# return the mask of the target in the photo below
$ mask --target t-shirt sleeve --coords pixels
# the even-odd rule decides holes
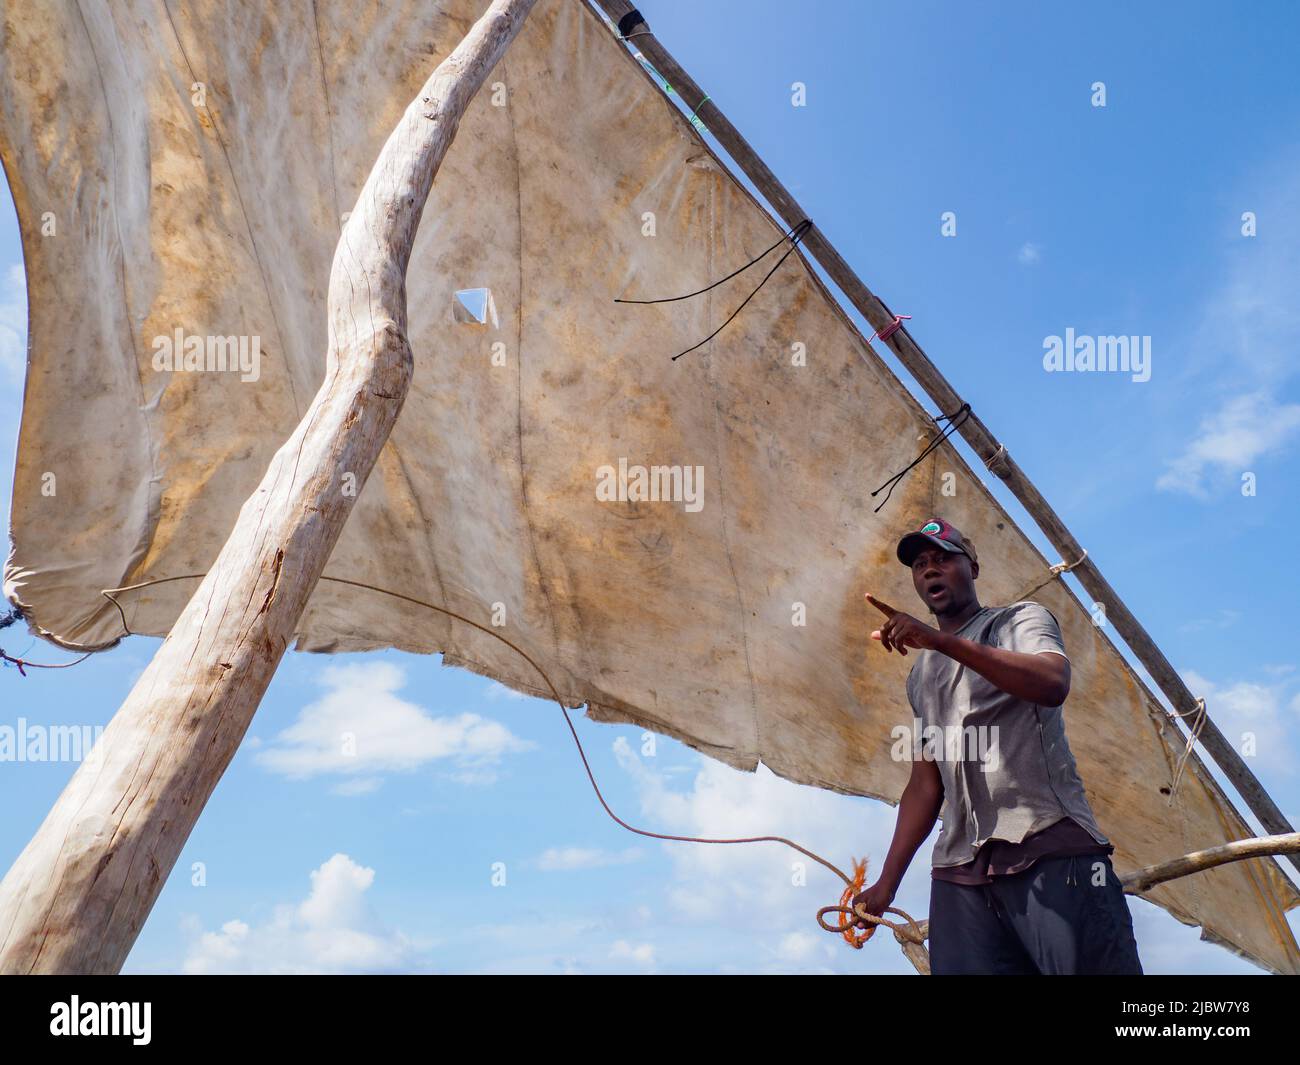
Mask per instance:
[[[1013,605],[1008,610],[999,629],[998,646],[1012,651],[1025,653],[1055,652],[1068,660],[1058,622],[1048,608],[1036,602],[1024,601]]]

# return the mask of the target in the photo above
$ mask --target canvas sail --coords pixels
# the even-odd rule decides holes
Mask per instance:
[[[891,728],[912,721],[903,683],[912,660],[872,652],[864,590],[916,610],[910,577],[892,554],[900,532],[938,511],[979,546],[983,603],[1010,603],[1047,576],[1047,561],[946,443],[914,469],[880,511],[870,491],[910,463],[935,433],[934,421],[877,357],[801,256],[791,256],[736,320],[706,346],[675,362],[668,357],[708,335],[753,287],[744,277],[689,300],[644,307],[613,302],[678,295],[711,284],[775,243],[782,233],[593,10],[578,0],[542,0],[466,116],[426,206],[409,271],[410,338],[417,364],[410,397],[325,572],[425,599],[493,627],[540,662],[569,703],[598,720],[636,722],[743,769],[763,763],[792,781],[897,802],[910,768],[891,756]],[[121,616],[100,590],[204,571],[321,382],[326,346],[325,288],[341,222],[401,110],[487,5],[481,0],[253,5],[132,3],[27,5],[9,12],[0,48],[0,148],[22,225],[30,306],[30,350],[4,587],[39,633],[67,647],[108,647],[123,634]],[[1058,617],[1074,669],[1067,724],[1091,803],[1122,871],[1254,834],[1195,757],[1169,803],[1182,735],[1067,587],[1053,580],[1034,595]],[[542,679],[514,650],[475,629],[374,592],[322,583],[301,620],[297,648],[324,652],[395,648],[430,654],[542,695]],[[1144,896],[1256,963],[1278,972],[1300,972],[1300,956],[1284,915],[1300,896],[1271,860],[1250,860],[1159,885]],[[132,632],[165,634],[195,587],[181,580],[120,597]],[[637,469],[658,467],[669,499],[636,499]]]

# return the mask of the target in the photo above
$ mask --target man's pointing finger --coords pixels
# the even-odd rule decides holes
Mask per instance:
[[[896,609],[869,593],[865,596],[870,603],[888,617],[892,617],[899,612]]]

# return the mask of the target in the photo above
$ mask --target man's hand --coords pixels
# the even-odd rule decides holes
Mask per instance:
[[[871,638],[879,641],[888,652],[897,649],[902,656],[907,656],[907,646],[922,649],[937,649],[943,634],[938,630],[903,612],[899,611],[868,593],[865,599],[887,616],[887,620],[881,628],[871,633]]]
[[[882,881],[878,881],[852,898],[851,907],[856,911],[857,905],[862,904],[866,912],[878,917],[883,915],[884,911],[893,902],[895,891]],[[860,919],[854,922],[854,927],[863,930],[869,927],[867,922]]]

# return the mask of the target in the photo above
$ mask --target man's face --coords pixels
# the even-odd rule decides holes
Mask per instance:
[[[926,547],[915,556],[911,567],[914,585],[918,595],[935,616],[958,614],[975,599],[974,580],[978,573],[978,563],[973,564],[967,555],[961,552],[952,552],[936,547]]]

